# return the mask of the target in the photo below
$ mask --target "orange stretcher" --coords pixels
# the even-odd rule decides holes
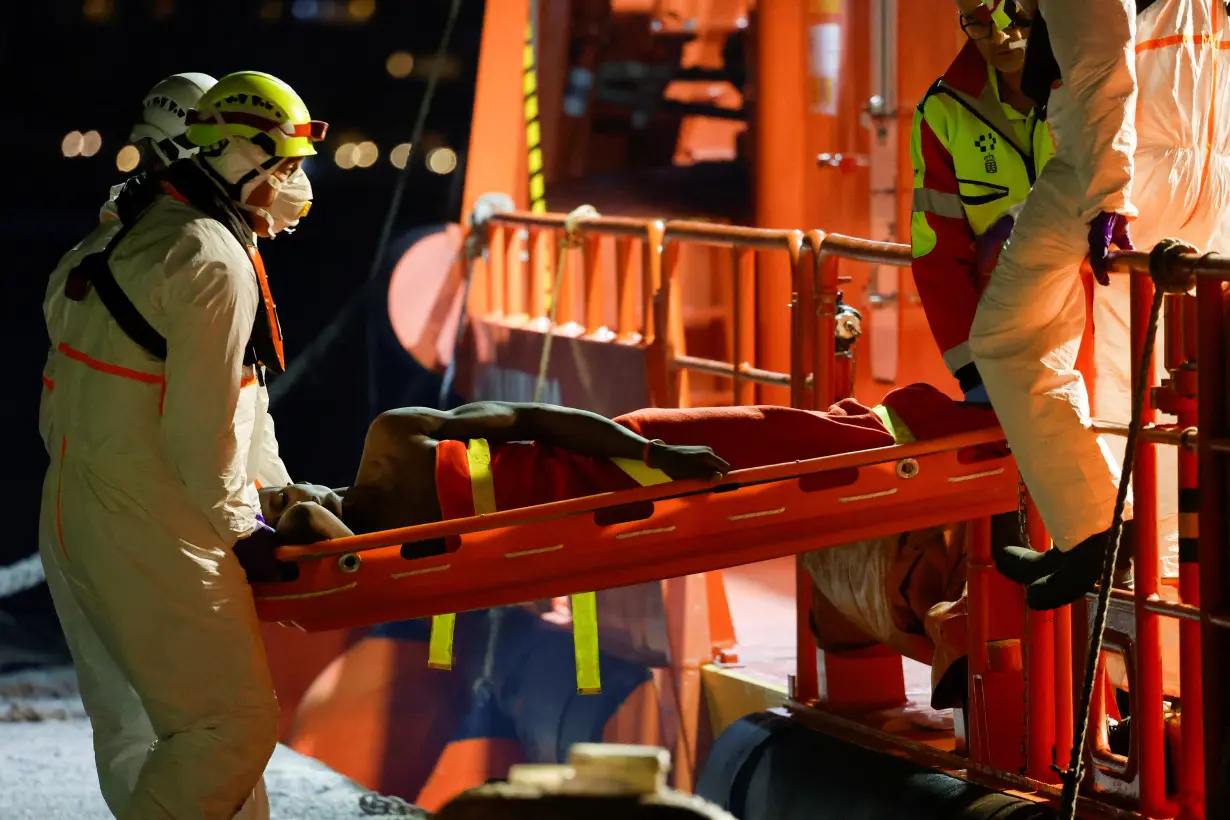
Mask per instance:
[[[300,574],[295,581],[253,584],[259,618],[315,631],[355,627],[513,604],[700,573],[846,543],[1012,511],[1018,506],[1018,474],[1012,457],[994,445],[1005,440],[997,427],[926,441],[731,472],[722,482],[683,481],[591,496],[473,517],[343,538],[300,547],[281,547],[278,558],[296,563]],[[449,545],[447,553],[414,559],[402,558],[400,547],[405,543],[444,538]]]

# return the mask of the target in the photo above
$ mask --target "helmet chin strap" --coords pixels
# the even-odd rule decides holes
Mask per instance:
[[[169,166],[173,161],[170,157],[168,147],[163,141],[155,140],[151,138],[147,138],[149,144],[154,153],[164,165]],[[165,142],[169,144],[169,140]]]
[[[249,204],[247,200],[263,181],[268,181],[276,187],[276,182],[271,173],[272,169],[282,162],[282,158],[274,156],[265,159],[241,174],[238,179],[231,181],[238,169],[233,166],[237,160],[249,166],[253,165],[255,160],[237,144],[234,139],[230,139],[217,156],[205,158],[201,164],[214,181],[239,209],[253,214],[262,219],[271,228],[272,219],[263,208]]]
[[[206,163],[215,172],[215,176],[223,179],[224,189],[236,204],[248,210],[247,198],[262,181],[268,181],[276,187],[276,183],[271,172],[284,158],[272,156],[249,141],[236,137],[220,112],[214,110],[213,117],[226,141],[215,162]],[[249,168],[233,181],[216,166],[223,165],[225,170],[230,171],[226,164],[235,159],[242,160]],[[254,157],[253,152],[259,155]]]

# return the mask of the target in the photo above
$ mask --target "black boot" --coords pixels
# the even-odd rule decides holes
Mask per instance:
[[[997,570],[1007,578],[1019,584],[1029,585],[1056,571],[1062,562],[1062,553],[1054,548],[1041,552],[1025,547],[1009,546],[995,551],[994,559]]]
[[[1030,608],[1036,610],[1051,610],[1073,603],[1093,591],[1101,576],[1109,531],[1104,531],[1088,538],[1070,550],[1061,554],[1057,560],[1058,566],[1051,574],[1029,585],[1027,589],[1027,602]]]

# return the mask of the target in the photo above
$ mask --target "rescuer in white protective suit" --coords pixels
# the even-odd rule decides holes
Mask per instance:
[[[1135,246],[1147,251],[1163,238],[1177,238],[1203,251],[1224,253],[1230,250],[1226,235],[1230,205],[1230,121],[1227,117],[1225,85],[1218,100],[1214,87],[1215,78],[1230,77],[1230,51],[1213,46],[1230,27],[1224,0],[1137,0],[1135,52],[1138,90],[1136,117],[1137,144],[1132,190],[1140,214],[1130,225]],[[1114,276],[1109,287],[1097,289],[1094,304],[1096,379],[1092,394],[1094,416],[1124,422],[1130,417],[1130,276]],[[1178,513],[1177,448],[1158,447],[1159,481],[1159,514],[1164,521]],[[1122,437],[1107,437],[1107,443],[1117,458],[1122,459],[1126,442]],[[1159,328],[1157,362],[1159,380],[1166,377],[1162,355],[1163,321]]]
[[[1078,269],[1087,254],[1100,284],[1107,285],[1106,256],[1108,249],[1132,247],[1128,226],[1141,203],[1146,213],[1131,229],[1136,239],[1151,243],[1165,235],[1176,235],[1204,248],[1217,242],[1228,197],[1225,128],[1213,112],[1213,60],[1224,60],[1210,35],[1225,27],[1225,10],[1219,0],[1084,0],[1037,0],[1035,27],[1046,26],[1047,37],[1032,36],[1029,49],[1047,41],[1055,76],[1040,89],[1057,145],[1057,155],[1038,178],[980,302],[971,337],[972,353],[1026,482],[1058,550],[1039,553],[1012,547],[996,558],[1001,572],[1029,586],[1028,599],[1033,608],[1046,609],[1072,602],[1092,589],[1099,575],[1116,497],[1121,467],[1106,445],[1089,428],[1089,398],[1074,361],[1085,321]]]
[[[246,576],[236,557],[271,554],[275,535],[259,516],[258,483],[280,484],[290,479],[278,455],[264,384],[265,368],[283,369],[280,329],[255,239],[284,231],[308,210],[311,195],[300,165],[325,133],[292,89],[269,75],[247,72],[224,77],[186,114],[187,136],[203,153],[129,180],[114,201],[119,221],[106,240],[70,251],[54,274],[44,306],[53,350],[45,371],[42,433],[52,460],[44,484],[39,545],[55,605],[75,660],[83,701],[93,726],[100,785],[110,810],[119,818],[267,818],[270,812],[260,775],[276,743],[278,712]]]

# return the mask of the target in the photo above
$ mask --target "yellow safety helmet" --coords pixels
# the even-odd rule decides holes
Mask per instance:
[[[224,76],[200,98],[194,109],[188,112],[186,138],[196,146],[206,147],[221,143],[230,136],[244,137],[272,156],[282,158],[311,156],[317,154],[313,144],[324,139],[328,123],[312,120],[305,104],[296,92],[283,81],[263,72],[245,71]]]

